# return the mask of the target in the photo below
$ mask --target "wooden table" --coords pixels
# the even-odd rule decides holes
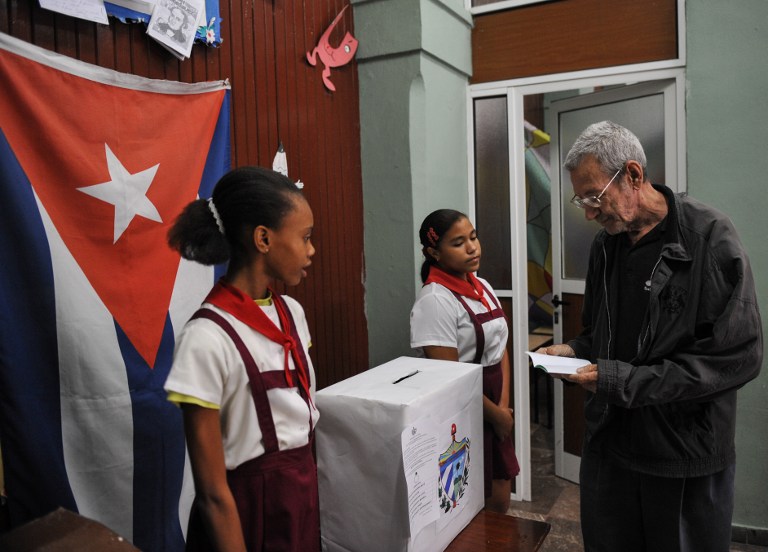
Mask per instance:
[[[59,508],[48,514],[29,522],[0,536],[0,549],[4,552],[66,551],[95,550],[102,552],[140,552],[137,548],[99,522],[87,518],[63,508]]]
[[[551,527],[549,523],[510,516],[485,510],[481,510],[465,529],[461,532],[447,548],[445,552],[534,552],[539,550]]]

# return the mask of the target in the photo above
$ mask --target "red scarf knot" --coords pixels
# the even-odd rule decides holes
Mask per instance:
[[[441,285],[448,289],[461,295],[481,302],[490,313],[493,310],[485,297],[483,293],[483,287],[472,272],[466,274],[467,279],[465,280],[448,273],[435,265],[431,265],[428,277],[424,284],[436,283]]]
[[[237,288],[226,283],[220,281],[207,296],[205,301],[214,305],[229,313],[242,322],[272,341],[282,346],[284,354],[284,371],[286,382],[290,387],[295,387],[290,369],[289,357],[293,359],[300,386],[308,400],[310,407],[315,408],[310,393],[310,379],[308,373],[308,367],[304,365],[298,351],[297,341],[290,333],[292,326],[281,302],[274,299],[277,295],[270,289],[278,316],[282,328],[277,326],[250,297]]]
[[[294,386],[289,364],[289,359],[296,347],[296,343],[292,336],[285,336],[282,344],[284,352],[284,370],[286,381],[289,387],[293,387]]]

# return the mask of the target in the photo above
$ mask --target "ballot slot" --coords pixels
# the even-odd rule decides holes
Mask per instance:
[[[393,384],[397,384],[405,380],[414,376],[419,373],[419,370],[416,370],[412,372],[404,376],[403,376],[392,382]]]

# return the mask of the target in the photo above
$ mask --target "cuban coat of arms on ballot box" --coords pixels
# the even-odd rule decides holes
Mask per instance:
[[[441,510],[446,513],[457,506],[464,493],[469,477],[470,445],[470,439],[466,437],[458,442],[456,438],[457,428],[455,423],[451,425],[452,443],[439,457],[439,480],[438,497]]]

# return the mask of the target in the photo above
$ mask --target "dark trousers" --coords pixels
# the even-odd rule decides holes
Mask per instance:
[[[586,552],[728,552],[730,546],[734,493],[735,464],[710,476],[683,478],[670,478],[648,475],[621,468],[610,458],[591,452],[585,454],[581,461],[580,480],[582,533]]]

